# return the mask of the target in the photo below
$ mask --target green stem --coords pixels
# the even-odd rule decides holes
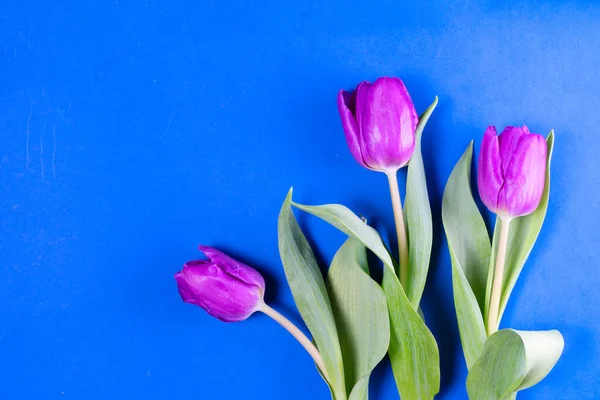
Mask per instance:
[[[498,245],[494,268],[494,272],[492,288],[490,299],[490,304],[488,313],[487,328],[488,337],[499,329],[499,315],[500,301],[502,292],[505,264],[507,246],[511,219],[499,217],[498,222],[500,225]]]
[[[399,273],[400,281],[405,288],[408,280],[408,262],[409,260],[407,236],[402,206],[397,177],[397,171],[396,171],[386,173],[388,179],[395,222],[398,242],[399,262]]]
[[[328,380],[328,377],[323,360],[318,350],[308,337],[297,327],[290,321],[288,319],[265,303],[264,302],[259,310],[267,315],[277,322],[289,332],[305,349],[313,359],[321,371],[324,377]]]

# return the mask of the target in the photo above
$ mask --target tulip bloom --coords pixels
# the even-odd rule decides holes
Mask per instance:
[[[479,157],[478,170],[478,187],[481,199],[488,208],[499,216],[497,229],[498,235],[497,253],[494,262],[492,286],[486,324],[488,335],[493,334],[499,327],[499,312],[506,257],[507,245],[510,232],[510,223],[513,218],[531,214],[538,206],[544,191],[547,160],[547,145],[545,139],[540,134],[532,134],[526,126],[521,127],[506,127],[498,137],[494,126],[489,126],[486,131],[483,140]]]
[[[397,233],[400,270],[400,282],[405,283],[408,278],[408,244],[397,177],[397,171],[408,164],[413,154],[415,146],[415,135],[418,119],[414,105],[406,88],[400,79],[393,77],[378,78],[373,84],[365,81],[361,82],[353,93],[341,90],[338,95],[338,107],[349,148],[356,161],[365,168],[386,173],[388,177]]]
[[[384,77],[376,80],[373,84],[364,81],[357,86],[356,90],[352,93],[342,90],[338,94],[338,107],[348,145],[353,156],[359,164],[368,169],[389,173],[394,172],[406,165],[412,156],[415,145],[415,132],[418,120],[415,108],[403,82],[399,79],[394,77]]]
[[[261,274],[254,269],[230,257],[214,248],[200,245],[199,249],[207,256],[209,260],[196,260],[186,263],[181,271],[175,274],[175,278],[181,298],[184,302],[196,305],[202,308],[209,314],[225,322],[236,322],[245,320],[252,314],[257,311],[263,312],[277,322],[296,338],[317,364],[323,375],[327,378],[327,372],[321,355],[312,342],[289,320],[264,302],[265,283]]]
[[[532,213],[538,206],[544,190],[547,158],[547,145],[545,139],[540,134],[532,134],[526,126],[521,127],[508,127],[497,137],[495,127],[491,126],[486,130],[481,147],[478,166],[478,189],[483,203],[493,212],[504,218],[510,218],[522,216]]]
[[[210,259],[191,261],[185,264],[183,270],[175,274],[175,277],[181,297],[184,302],[197,305],[204,309],[207,313],[225,322],[235,322],[244,320],[260,308],[263,303],[263,297],[265,289],[265,283],[263,277],[254,269],[232,258],[213,248],[205,246],[198,247]]]

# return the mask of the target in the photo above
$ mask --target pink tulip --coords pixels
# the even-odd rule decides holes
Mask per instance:
[[[199,306],[209,314],[225,322],[236,322],[245,320],[255,312],[260,311],[272,318],[292,334],[311,356],[325,378],[328,376],[322,356],[309,338],[289,320],[264,302],[265,282],[261,274],[249,266],[234,259],[214,248],[200,245],[199,249],[209,258],[205,260],[195,260],[186,263],[181,271],[175,274],[175,278],[181,298],[185,302]]]
[[[199,249],[210,259],[189,261],[185,264],[183,270],[175,274],[175,277],[181,298],[184,302],[196,305],[202,308],[211,315],[225,322],[235,322],[244,320],[263,306],[263,297],[265,289],[265,283],[263,277],[254,269],[228,256],[214,248],[199,245]]]
[[[402,81],[394,77],[385,77],[377,79],[373,84],[365,81],[359,84],[354,92],[340,91],[338,95],[338,107],[349,148],[356,161],[365,168],[388,173],[394,172],[407,164],[412,156],[415,145],[415,132],[418,121],[418,117],[412,101]]]
[[[483,203],[493,212],[504,218],[518,217],[532,213],[539,205],[545,185],[547,146],[545,139],[540,134],[532,134],[526,126],[520,127],[506,127],[501,134],[497,136],[495,127],[491,126],[486,130],[481,147],[478,168],[478,189]]]

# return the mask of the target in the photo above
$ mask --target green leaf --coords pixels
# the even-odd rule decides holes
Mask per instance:
[[[323,277],[314,256],[312,249],[297,222],[291,208],[291,202],[292,190],[290,190],[283,204],[279,215],[278,226],[279,247],[280,255],[284,269],[294,300],[303,319],[311,333],[323,359],[328,377],[328,382],[336,400],[342,400],[346,398],[343,361],[335,321]]]
[[[355,398],[368,399],[368,390],[359,388],[362,384],[368,387],[368,380],[372,371],[385,355],[389,346],[390,328],[386,299],[381,287],[368,275],[368,267],[365,247],[357,239],[349,238],[337,252],[331,264],[327,277],[328,287],[343,356],[347,393],[354,393],[353,388],[358,385],[355,396],[367,396]]]
[[[548,207],[550,184],[550,168],[554,142],[554,133],[552,130],[547,138],[547,144],[548,148],[547,157],[547,165],[544,191],[538,208],[531,214],[521,217],[513,219],[510,224],[506,258],[501,297],[499,315],[498,321],[500,321],[505,310],[507,303],[518,278],[540,232],[546,213]],[[495,261],[496,249],[499,236],[497,232],[499,225],[497,219],[493,243],[492,254],[492,258],[488,267],[492,272]],[[490,275],[487,282],[488,292],[486,299],[486,316],[490,301],[492,280]]]
[[[332,204],[317,206],[309,206],[293,202],[292,204],[299,209],[309,213],[325,221],[344,233],[359,240],[363,245],[369,249],[387,266],[394,270],[394,264],[392,258],[386,248],[376,230],[366,224],[348,208],[342,205],[336,204]]]
[[[389,268],[384,268],[383,287],[388,303],[388,307],[390,315],[391,329],[390,346],[388,351],[395,379],[401,398],[408,399],[432,399],[438,393],[440,384],[439,353],[435,339],[417,312],[413,309],[404,292],[401,284],[394,272]]]
[[[442,218],[448,242],[452,264],[452,277],[455,306],[463,350],[469,370],[481,354],[486,338],[486,334],[482,312],[484,307],[487,273],[490,256],[490,239],[483,219],[472,196],[470,179],[472,154],[472,142],[453,170],[444,191],[442,207]]]
[[[330,383],[328,382],[326,377],[324,376],[322,371],[317,366],[317,370],[327,385],[330,392],[331,399],[334,400],[344,400],[342,399],[336,399],[334,391]],[[316,347],[316,343],[313,338],[311,341]]]
[[[554,366],[562,353],[564,342],[561,334],[557,330],[547,331],[520,331],[509,329],[503,329],[490,336],[486,342],[481,356],[470,371],[467,380],[467,389],[470,400],[502,400],[513,397],[515,392],[533,386],[544,378]]]
[[[548,375],[561,356],[564,348],[564,340],[560,332],[556,330],[544,331],[524,331],[514,330],[521,338],[526,351],[527,360],[525,368],[526,372],[520,385],[519,390],[526,389],[535,385]]]
[[[439,390],[440,377],[439,372],[439,353],[435,339],[408,299],[395,273],[392,259],[385,247],[378,233],[371,227],[363,223],[361,219],[345,207],[341,205],[307,206],[294,203],[295,206],[324,220],[348,235],[358,240],[380,258],[384,264],[384,270],[383,289],[387,299],[391,331],[389,353],[395,380],[402,398],[407,400],[418,399],[432,399]]]
[[[357,382],[349,396],[349,400],[364,400],[368,399],[368,392],[369,376],[366,376]]]
[[[432,241],[432,219],[421,148],[421,139],[423,130],[438,102],[437,95],[435,100],[423,114],[416,129],[415,138],[415,149],[408,168],[406,187],[406,198],[404,212],[407,224],[407,229],[409,249],[408,277],[405,287],[406,294],[414,308],[418,308],[426,282],[431,253]]]

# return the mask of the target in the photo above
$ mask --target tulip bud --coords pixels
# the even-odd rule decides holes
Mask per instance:
[[[389,173],[394,172],[406,165],[412,156],[415,145],[415,132],[418,121],[417,114],[411,99],[402,81],[394,77],[384,77],[378,79],[372,84],[365,81],[359,84],[353,93],[341,90],[338,95],[338,107],[348,145],[353,156],[360,165],[369,169]]]
[[[518,217],[532,213],[539,205],[544,190],[547,158],[547,145],[545,139],[540,134],[531,134],[526,126],[521,127],[506,127],[501,134],[497,136],[495,127],[491,126],[486,130],[481,147],[478,166],[478,187],[481,199],[488,208],[501,217],[508,218]]]
[[[181,271],[175,274],[176,280],[181,298],[184,302],[197,305],[204,309],[207,313],[225,322],[235,322],[247,319],[251,314],[260,309],[263,304],[263,297],[265,289],[265,283],[263,277],[254,269],[232,258],[213,248],[205,246],[199,246],[209,260],[197,260],[186,263]]]

